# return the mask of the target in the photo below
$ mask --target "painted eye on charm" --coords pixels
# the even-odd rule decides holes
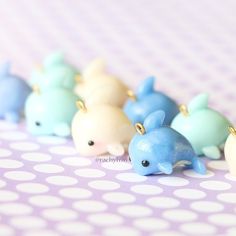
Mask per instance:
[[[145,160],[143,160],[142,163],[143,167],[148,167],[150,165],[149,161]]]
[[[36,126],[41,126],[41,123],[37,121],[35,123]]]
[[[94,145],[94,141],[90,140],[89,139],[88,144],[89,146],[93,146]]]

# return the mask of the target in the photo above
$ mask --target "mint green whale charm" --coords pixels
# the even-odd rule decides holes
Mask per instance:
[[[76,68],[69,64],[65,61],[63,53],[59,52],[57,52],[50,55],[44,60],[43,65],[36,68],[33,72],[31,78],[30,84],[33,86],[37,86],[39,87],[41,91],[45,91],[49,89],[56,88],[64,88],[72,90],[75,87],[76,83],[76,79],[79,74],[79,73]]]
[[[188,105],[187,107],[183,105],[180,106],[180,113],[176,116],[172,122],[171,127],[186,137],[192,145],[197,155],[204,155],[210,158],[215,159],[219,159],[221,155],[220,154],[220,148],[225,142],[228,135],[228,128],[230,124],[227,118],[218,112],[208,107],[208,94],[203,93],[193,98],[193,99]]]
[[[55,135],[65,137],[70,136],[71,132],[71,123],[75,113],[77,112],[76,102],[79,98],[71,91],[67,89],[60,88],[48,91],[42,92],[38,89],[34,88],[34,92],[29,96],[26,102],[25,108],[25,112],[26,120],[28,131],[34,135]]]

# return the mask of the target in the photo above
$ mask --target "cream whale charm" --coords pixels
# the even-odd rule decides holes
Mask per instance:
[[[72,136],[76,147],[78,151],[81,155],[88,156],[93,156],[100,155],[108,153],[115,156],[121,156],[127,151],[128,145],[131,139],[135,133],[135,130],[133,126],[122,110],[121,108],[116,107],[108,105],[101,105],[89,107],[86,107],[84,103],[78,100],[77,105],[79,110],[74,117],[72,123]]]
[[[229,171],[231,175],[236,176],[236,129],[230,126],[229,129],[230,133],[226,141],[224,149],[225,157],[225,159],[228,165]]]
[[[118,79],[113,75],[107,73],[106,70],[104,60],[98,59],[91,62],[83,72],[82,75],[77,77],[77,85],[75,89],[76,94],[80,96],[86,103],[87,108],[92,105],[107,104],[115,106],[122,107],[128,97],[127,93],[128,89],[126,85],[122,81]]]

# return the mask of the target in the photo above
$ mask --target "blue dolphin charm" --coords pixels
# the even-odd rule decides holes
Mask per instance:
[[[202,174],[206,174],[206,168],[204,164],[198,158],[193,149],[191,145],[185,137],[173,129],[167,126],[163,126],[165,115],[164,111],[157,111],[152,113],[145,119],[144,124],[138,123],[135,126],[138,132],[133,138],[130,143],[128,148],[131,161],[133,167],[136,172],[141,175],[149,175],[159,173],[170,174],[173,172],[173,168],[181,163],[185,165],[189,168],[193,168],[197,173]]]
[[[7,62],[0,67],[0,99],[1,103],[0,106],[0,119],[4,119],[11,122],[19,122],[19,121],[24,110],[24,107],[26,99],[31,92],[30,86],[26,83],[27,82],[18,76],[10,73],[10,64],[11,63]]]
[[[155,79],[154,77],[150,77],[146,79],[145,79],[139,87],[137,92],[131,96],[131,99],[126,103],[124,107],[124,111],[133,124],[134,124],[138,122],[143,123],[145,118],[150,114],[155,111],[159,110],[163,110],[166,114],[164,122],[165,125],[169,125],[173,119],[178,113],[178,106],[175,101],[165,94],[159,91],[155,91],[154,87]]]

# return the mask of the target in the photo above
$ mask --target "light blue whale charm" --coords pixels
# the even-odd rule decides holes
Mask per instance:
[[[135,126],[138,133],[134,136],[130,143],[128,148],[131,161],[133,168],[138,174],[143,175],[148,175],[160,173],[169,174],[173,173],[173,168],[178,165],[185,165],[189,168],[193,168],[197,173],[202,174],[206,174],[206,168],[204,164],[199,160],[194,151],[191,145],[185,137],[173,129],[167,126],[163,126],[165,115],[164,111],[157,111],[150,114],[145,120],[143,125],[137,122]]]
[[[219,159],[221,155],[220,153],[220,149],[225,142],[228,135],[228,127],[231,125],[228,119],[218,112],[208,107],[208,94],[203,93],[193,98],[193,99],[188,105],[188,107],[181,105],[180,108],[180,112],[174,119],[171,125],[171,127],[179,132],[187,138],[192,145],[197,155],[204,155],[210,158],[215,159]]]
[[[131,93],[131,99],[126,103],[124,107],[124,111],[133,124],[137,123],[138,122],[143,123],[145,118],[150,114],[155,111],[159,110],[163,110],[166,114],[164,122],[165,125],[169,125],[174,117],[178,114],[178,106],[175,101],[163,93],[159,91],[155,91],[154,88],[155,77],[150,77],[145,80],[142,83],[139,87],[137,93],[132,95]]]
[[[69,90],[61,88],[52,90],[43,92],[36,89],[28,98],[26,102],[25,111],[27,125],[29,132],[35,135],[54,135],[66,137],[71,135],[71,123],[74,115],[77,111],[76,102],[78,98],[74,93]]]
[[[57,52],[48,56],[45,60],[42,66],[40,66],[33,71],[31,78],[30,84],[33,86],[37,86],[39,87],[41,91],[45,91],[49,89],[56,88],[64,88],[68,89],[73,90],[76,84],[76,79],[79,74],[79,73],[76,68],[65,62],[64,56],[61,52]]]
[[[0,118],[12,122],[19,122],[19,121],[24,110],[25,101],[29,94],[30,94],[31,90],[30,86],[26,83],[27,82],[18,76],[10,73],[10,63],[5,63],[1,66],[0,71]]]

